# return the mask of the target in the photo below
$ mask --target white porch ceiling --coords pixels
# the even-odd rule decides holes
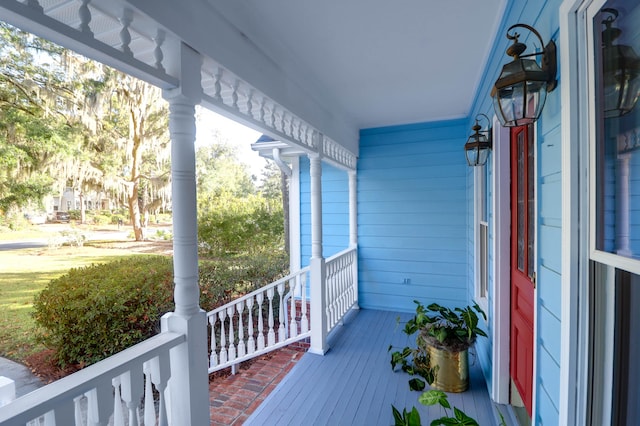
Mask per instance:
[[[506,0],[454,0],[446,1],[424,0],[347,0],[303,1],[277,0],[238,0],[232,1],[206,0],[215,9],[288,74],[298,76],[298,80],[319,103],[343,115],[344,121],[358,128],[366,128],[463,117],[468,115],[505,7]]]

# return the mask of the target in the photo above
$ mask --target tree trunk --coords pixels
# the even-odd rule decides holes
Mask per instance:
[[[80,222],[81,224],[85,224],[86,218],[86,211],[83,191],[79,191],[80,209]]]

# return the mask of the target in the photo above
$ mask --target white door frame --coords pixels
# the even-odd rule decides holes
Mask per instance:
[[[492,186],[493,202],[491,228],[494,233],[491,250],[493,254],[492,270],[494,278],[491,283],[491,310],[493,321],[493,332],[492,357],[493,361],[491,397],[496,403],[506,404],[510,403],[510,294],[510,224],[511,220],[510,205],[510,129],[502,127],[494,116],[493,123],[493,173]]]

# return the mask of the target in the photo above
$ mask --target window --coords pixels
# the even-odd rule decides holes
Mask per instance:
[[[594,209],[595,231],[593,235],[595,250],[633,259],[640,259],[640,108],[636,107],[640,89],[640,60],[635,52],[640,51],[640,8],[636,0],[611,0],[604,3],[593,19],[594,52],[596,82],[595,93],[595,192]]]
[[[589,233],[592,267],[589,291],[590,353],[590,367],[591,424],[605,424],[628,425],[636,424],[640,411],[640,386],[636,380],[640,373],[637,360],[640,355],[640,318],[636,311],[640,298],[640,204],[640,109],[637,105],[640,94],[640,59],[636,53],[640,51],[640,5],[637,0],[598,0],[588,6],[589,61],[595,78],[589,116],[594,124],[590,129],[591,142],[590,147],[590,214],[591,224]]]
[[[487,300],[488,296],[489,270],[489,237],[487,204],[487,172],[488,166],[474,167],[474,186],[476,193],[474,198],[475,212],[475,239],[476,243],[475,258],[475,294],[476,300],[481,307],[486,311],[488,306]]]

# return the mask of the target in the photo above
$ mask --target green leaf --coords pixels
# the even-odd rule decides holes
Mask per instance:
[[[457,425],[459,424],[457,420],[453,418],[447,417],[443,417],[438,419],[433,420],[430,424],[432,426],[439,426],[441,425],[446,426],[453,425]]]
[[[414,378],[410,380],[409,381],[409,386],[412,391],[423,391],[426,385],[424,381],[418,378]]]
[[[444,342],[447,336],[447,330],[444,328],[439,328],[434,330],[433,329],[433,334],[436,339],[441,343]]]
[[[421,426],[421,421],[419,413],[416,408],[417,407],[412,407],[412,409],[410,413],[409,412],[407,416],[408,424],[410,426]]]
[[[438,404],[445,408],[450,408],[450,403],[449,405],[447,394],[439,390],[432,389],[423,393],[418,399],[421,404],[425,405],[430,406]]]
[[[456,418],[458,422],[456,424],[467,426],[479,426],[477,422],[472,418],[467,415],[462,411],[456,407],[454,407],[454,411],[455,417]]]
[[[395,423],[395,426],[403,426],[405,423],[402,415],[396,407],[392,405],[392,410]]]

